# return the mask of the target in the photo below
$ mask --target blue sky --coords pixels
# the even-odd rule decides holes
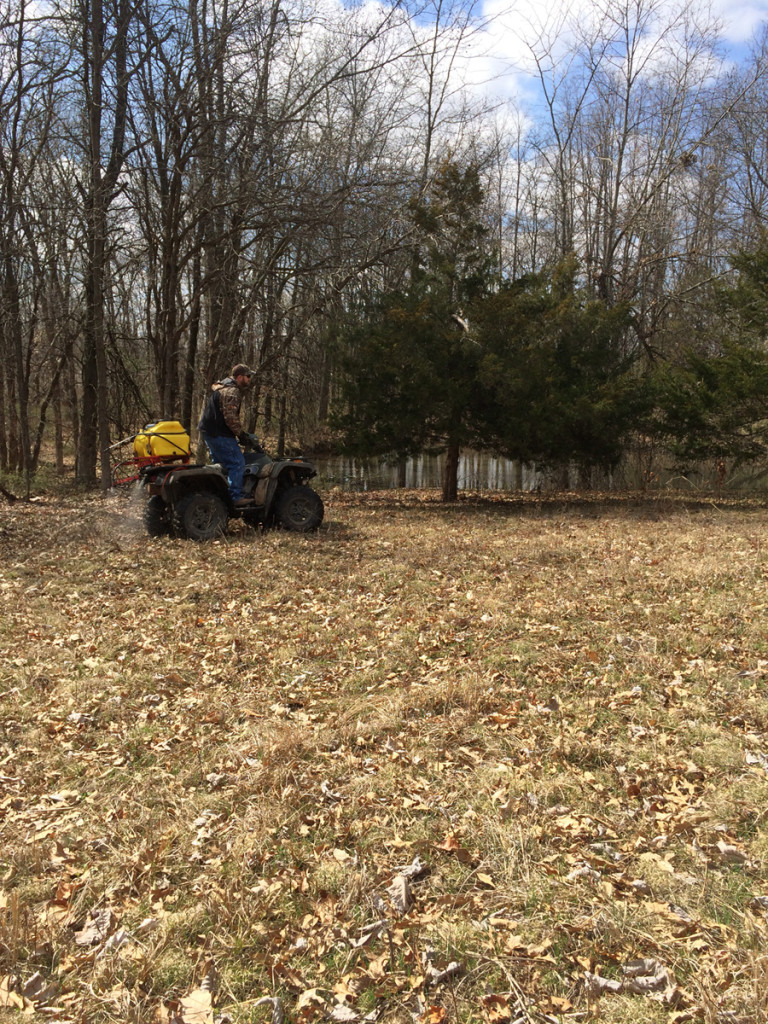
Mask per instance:
[[[585,26],[600,8],[610,11],[613,0],[482,0],[482,14],[488,21],[489,29],[474,41],[475,59],[469,77],[477,85],[496,79],[491,91],[506,97],[519,96],[525,106],[525,94],[530,95],[531,81],[525,74],[532,69],[528,40],[545,24],[551,29],[558,25],[561,42],[567,50],[568,22]],[[752,40],[768,20],[768,0],[712,0],[708,3],[704,0],[620,0],[621,7],[637,5],[658,7],[662,19],[673,17],[676,10],[696,11],[697,23],[715,26],[726,67],[745,58]]]

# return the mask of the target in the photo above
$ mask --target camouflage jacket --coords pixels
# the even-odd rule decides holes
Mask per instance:
[[[220,436],[228,431],[237,438],[244,430],[240,417],[240,410],[242,402],[242,393],[235,383],[233,378],[229,377],[212,385],[212,394],[209,399],[200,421],[198,429],[212,436]]]

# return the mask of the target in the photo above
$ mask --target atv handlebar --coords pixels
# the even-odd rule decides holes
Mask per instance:
[[[243,431],[237,438],[239,444],[244,448],[259,452],[264,452],[257,435]]]

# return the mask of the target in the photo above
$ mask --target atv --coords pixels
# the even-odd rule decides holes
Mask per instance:
[[[246,461],[242,497],[251,500],[249,504],[234,504],[230,496],[226,474],[221,466],[196,464],[190,461],[188,436],[174,420],[151,425],[133,439],[135,457],[118,467],[129,465],[137,471],[128,477],[114,473],[116,481],[136,480],[136,488],[147,497],[142,516],[144,525],[150,536],[173,535],[199,541],[208,540],[226,533],[229,518],[242,518],[249,526],[267,528],[278,525],[290,531],[304,533],[316,530],[323,520],[324,508],[321,498],[306,482],[317,475],[313,464],[302,457],[274,460],[258,446],[258,440],[252,435],[245,435],[241,441]]]

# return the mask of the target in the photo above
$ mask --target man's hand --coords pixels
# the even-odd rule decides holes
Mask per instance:
[[[263,451],[260,445],[257,435],[243,431],[238,437],[238,442],[243,446],[258,451]]]

